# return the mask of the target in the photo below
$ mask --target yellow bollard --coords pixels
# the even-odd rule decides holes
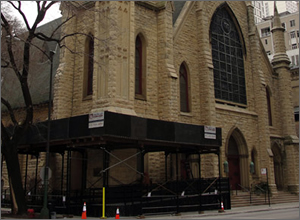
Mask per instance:
[[[105,217],[105,187],[103,187],[103,193],[102,208],[102,215],[101,219],[105,219],[108,217]]]

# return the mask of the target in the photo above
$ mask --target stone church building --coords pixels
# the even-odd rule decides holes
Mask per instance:
[[[250,188],[252,184],[258,184],[266,181],[266,175],[262,171],[267,170],[269,184],[274,196],[279,189],[299,193],[299,142],[296,134],[291,93],[291,75],[283,39],[284,35],[279,16],[274,16],[272,32],[275,54],[271,64],[261,43],[254,21],[253,7],[250,1],[173,1],[98,1],[94,2],[61,2],[62,22],[72,14],[77,17],[68,21],[62,28],[62,33],[80,32],[84,34],[65,39],[66,47],[60,48],[60,62],[55,76],[52,121],[70,120],[68,129],[75,134],[84,133],[77,139],[57,142],[55,149],[63,156],[53,154],[50,159],[50,167],[57,176],[51,183],[59,189],[61,180],[66,185],[59,169],[64,170],[63,175],[70,174],[69,184],[71,189],[88,188],[94,186],[101,187],[105,185],[128,184],[139,179],[141,173],[147,174],[152,182],[159,182],[166,178],[197,178],[228,177],[231,189]],[[103,167],[110,167],[108,182],[97,181]],[[68,164],[60,161],[71,157],[70,172],[65,171]],[[80,120],[87,115],[89,128],[83,127]],[[98,128],[100,132],[113,132],[106,137],[98,137]],[[184,150],[195,146],[200,146],[192,153]],[[101,123],[94,125],[91,116],[99,119]],[[149,148],[146,154],[138,153],[143,149]],[[182,163],[189,162],[189,171]],[[165,154],[176,151],[180,154]],[[105,127],[114,124],[110,129]],[[131,134],[125,137],[129,130]]]
[[[53,118],[57,119],[103,111],[107,111],[154,119],[199,125],[208,125],[222,128],[221,164],[227,161],[229,165],[229,176],[233,183],[232,188],[239,184],[248,188],[252,182],[259,182],[265,177],[261,175],[261,168],[268,168],[272,190],[283,189],[298,192],[299,157],[298,140],[295,130],[291,100],[291,79],[289,69],[289,60],[285,52],[282,27],[278,17],[274,18],[272,34],[276,41],[274,58],[270,64],[262,46],[253,20],[253,8],[249,2],[196,2],[108,2],[86,3],[86,10],[77,10],[76,20],[67,27],[75,31],[81,31],[99,40],[91,43],[90,37],[80,36],[73,45],[75,51],[86,51],[94,55],[94,64],[90,66],[88,57],[80,57],[72,54],[66,50],[61,53],[60,64],[56,75]],[[163,175],[159,169],[160,157],[150,154],[145,162],[145,168],[154,179],[159,179]],[[217,172],[214,165],[218,161],[213,157],[203,161],[203,175],[214,176]],[[70,12],[62,6],[63,18]],[[250,173],[250,161],[254,163],[254,173]],[[94,155],[87,155],[91,161]]]

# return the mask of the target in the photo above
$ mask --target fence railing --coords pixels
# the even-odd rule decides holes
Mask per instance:
[[[215,209],[219,209],[220,201],[223,200],[225,209],[231,209],[229,181],[228,178],[211,178],[209,179],[197,179],[176,181],[169,181],[165,183],[158,183],[147,186],[140,184],[109,186],[105,188],[105,204],[106,216],[110,217],[115,215],[116,207],[120,207],[120,214],[127,216],[136,216],[145,213],[179,212]],[[89,188],[84,190],[62,191],[52,191],[48,193],[48,202],[49,210],[62,214],[66,214],[81,215],[83,202],[86,202],[89,212],[91,216],[102,216],[102,204],[103,188]],[[36,212],[42,208],[43,200],[43,193],[38,189],[37,194],[31,193],[26,195],[26,199],[29,208],[34,208]],[[5,192],[6,204],[10,204],[9,190]]]

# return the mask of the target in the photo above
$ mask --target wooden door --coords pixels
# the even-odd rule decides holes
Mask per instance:
[[[240,164],[239,157],[237,156],[232,156],[228,158],[229,174],[229,179],[232,191],[233,190],[240,189],[240,185],[239,187],[238,184],[241,184],[240,179]]]

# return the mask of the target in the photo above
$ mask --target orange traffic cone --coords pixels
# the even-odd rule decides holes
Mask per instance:
[[[34,209],[28,209],[27,211],[29,219],[30,218],[35,218],[35,216]]]
[[[86,210],[86,202],[84,202],[82,214],[82,219],[87,219]]]
[[[224,208],[222,200],[221,203],[221,210],[220,208],[219,212],[224,212]]]
[[[119,207],[117,207],[115,219],[120,219],[119,216],[120,218],[119,211]]]

